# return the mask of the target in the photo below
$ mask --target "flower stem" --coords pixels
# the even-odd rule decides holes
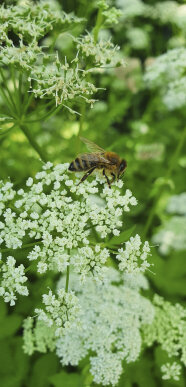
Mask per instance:
[[[39,244],[40,244],[44,243],[42,241],[38,241],[38,242],[29,243],[21,246],[19,249],[19,246],[16,250],[16,251],[19,250],[26,249],[30,247],[35,246]],[[8,252],[11,251],[15,251],[15,249],[11,248],[6,248],[4,249],[0,249],[0,253]]]
[[[99,31],[101,27],[103,21],[102,8],[100,7],[97,15],[96,24],[93,30],[94,42],[95,44],[96,42],[97,44]]]
[[[84,120],[86,110],[86,106],[84,100],[83,102],[80,109],[81,116],[80,117],[79,125],[79,129],[77,137],[77,154],[81,153],[80,152],[80,149],[81,145],[80,138],[82,135]]]
[[[20,129],[21,129],[27,138],[30,144],[38,154],[43,162],[47,162],[48,161],[44,153],[40,147],[35,140],[31,133],[28,129],[26,125],[20,124],[19,125]]]
[[[27,122],[32,123],[40,121],[43,121],[51,117],[55,114],[61,109],[62,109],[63,105],[63,104],[60,105],[56,107],[56,106],[53,108],[48,112],[44,115],[40,117],[37,119],[31,120],[27,120]]]
[[[70,268],[70,265],[67,266],[66,277],[65,291],[67,294],[68,290],[69,284]]]

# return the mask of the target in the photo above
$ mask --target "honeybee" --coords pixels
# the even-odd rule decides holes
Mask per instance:
[[[87,179],[88,176],[96,169],[102,169],[103,176],[104,176],[110,189],[112,183],[117,179],[121,178],[127,166],[126,160],[122,159],[114,152],[106,151],[97,145],[86,138],[80,137],[81,141],[86,145],[90,153],[86,153],[78,155],[76,159],[71,162],[68,170],[76,172],[82,171],[86,171],[86,172],[78,184],[78,185]],[[107,175],[108,173],[111,177],[111,180]]]

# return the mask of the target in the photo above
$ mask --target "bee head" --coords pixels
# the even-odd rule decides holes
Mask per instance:
[[[118,177],[118,179],[121,178],[124,173],[125,170],[127,166],[127,164],[126,160],[122,159],[124,160],[121,160],[121,162],[119,166],[118,173],[117,179]]]

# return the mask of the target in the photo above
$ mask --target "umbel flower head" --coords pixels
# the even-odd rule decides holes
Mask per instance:
[[[82,20],[72,15],[69,15],[59,9],[60,8],[57,2],[53,1],[53,4],[44,0],[36,3],[30,0],[26,4],[20,5],[13,5],[6,8],[4,4],[0,6],[0,42],[2,45],[0,48],[0,62],[4,65],[14,65],[18,69],[24,70],[30,72],[35,64],[38,60],[40,54],[42,54],[42,45],[38,43],[39,39],[43,38],[46,34],[55,30],[59,31],[61,33],[73,25],[80,22]],[[13,31],[13,36],[16,36],[19,43],[14,44],[14,40],[9,37]]]
[[[111,66],[115,67],[124,65],[125,63],[122,58],[119,52],[120,48],[119,46],[115,46],[111,41],[112,40],[100,40],[96,43],[94,42],[94,38],[92,34],[88,33],[88,34],[79,38],[75,38],[74,40],[77,44],[77,48],[80,52],[82,56],[89,57],[92,59],[92,64],[99,67],[106,66],[110,67]]]
[[[72,292],[68,293],[63,289],[59,289],[57,292],[57,297],[52,293],[51,289],[48,294],[43,294],[43,302],[45,306],[45,310],[36,308],[35,311],[37,313],[37,317],[39,321],[43,321],[48,327],[54,326],[55,330],[55,335],[60,336],[65,328],[66,330],[77,316],[79,311],[78,304],[78,299]]]
[[[15,267],[16,261],[12,256],[8,256],[6,260],[6,263],[2,264],[2,262],[0,262],[0,271],[2,274],[2,279],[0,283],[0,296],[3,296],[5,302],[9,302],[11,306],[15,305],[15,301],[17,298],[15,294],[16,293],[26,296],[29,294],[27,286],[23,285],[27,280],[27,277],[25,276],[24,269],[25,269],[23,264],[22,264],[17,267]]]
[[[43,168],[42,172],[37,173],[35,181],[31,178],[27,179],[26,189],[21,189],[16,192],[12,189],[11,183],[7,183],[1,187],[0,194],[1,202],[0,245],[12,249],[21,248],[30,238],[32,241],[31,249],[27,256],[28,260],[37,262],[37,268],[38,272],[43,273],[49,270],[53,270],[57,272],[65,272],[70,261],[76,272],[80,272],[83,278],[89,271],[96,277],[100,275],[109,255],[109,251],[104,247],[102,241],[107,235],[111,234],[118,235],[123,223],[121,218],[124,212],[129,210],[129,206],[137,204],[136,200],[128,189],[123,196],[118,187],[123,185],[121,181],[117,183],[111,190],[104,184],[104,180],[98,176],[78,186],[70,177],[67,172],[68,164],[60,164],[53,167],[52,163],[47,163]],[[90,239],[94,228],[99,238],[97,246],[92,245]],[[7,208],[5,209],[5,201],[7,201]],[[98,192],[101,199],[98,201]]]
[[[86,284],[82,286],[78,276],[72,273],[71,280],[71,287],[79,299],[80,308],[76,316],[79,321],[79,325],[74,321],[65,329],[61,330],[60,338],[56,338],[54,331],[52,340],[51,333],[47,337],[47,330],[42,328],[41,322],[37,321],[34,329],[33,324],[29,319],[25,321],[24,342],[24,349],[26,353],[33,353],[34,350],[45,352],[47,348],[55,348],[62,365],[72,365],[77,366],[80,361],[88,355],[90,362],[90,371],[93,376],[94,382],[104,385],[116,385],[122,372],[122,361],[124,360],[128,363],[135,361],[138,357],[141,351],[142,341],[140,331],[143,324],[151,324],[154,316],[154,309],[150,301],[144,298],[140,293],[140,288],[148,288],[148,284],[146,280],[142,275],[134,276],[125,275],[121,274],[116,270],[110,267],[107,274],[107,280],[104,284],[97,283],[88,275]],[[64,289],[64,278],[58,283],[58,292]],[[53,303],[50,299],[50,305]]]
[[[186,102],[185,91],[185,80],[186,58],[186,49],[182,47],[170,50],[166,53],[156,58],[152,64],[147,67],[146,73],[144,79],[147,86],[151,88],[159,88],[164,102],[167,107],[171,110],[185,106]]]
[[[46,0],[41,1],[36,3],[30,0],[25,1],[27,2],[20,5],[13,5],[6,8],[4,4],[0,6],[0,21],[1,25],[4,30],[4,41],[10,44],[10,41],[8,37],[8,32],[12,31],[19,36],[20,34],[24,37],[24,41],[28,42],[33,40],[33,39],[37,40],[46,35],[50,31],[56,28],[60,29],[60,32],[62,32],[66,29],[68,25],[81,22],[83,20],[70,14],[69,15],[64,12],[60,9],[59,4],[54,0],[52,3]]]
[[[167,220],[165,220],[161,226],[157,228],[157,232],[154,234],[152,239],[154,243],[158,243],[160,252],[165,255],[169,253],[172,249],[175,250],[184,250],[186,247],[186,194],[184,191],[182,194],[176,195],[171,196],[167,204],[166,211],[169,214],[175,214]]]
[[[150,265],[150,264],[147,260],[148,254],[150,253],[150,249],[149,244],[146,240],[142,248],[142,244],[140,236],[138,234],[134,237],[131,237],[130,240],[125,243],[125,250],[122,248],[118,250],[119,254],[115,257],[120,261],[119,265],[119,269],[124,271],[127,273],[133,273],[144,272]]]
[[[105,238],[113,235],[118,236],[123,224],[122,218],[125,212],[130,210],[130,206],[136,205],[137,201],[128,189],[122,196],[120,189],[123,185],[122,181],[117,182],[111,189],[106,185],[104,179],[97,174],[80,185],[71,179],[68,170],[68,164],[59,164],[55,166],[49,162],[43,166],[42,171],[37,173],[35,179],[28,178],[25,189],[14,190],[11,183],[1,183],[0,192],[0,209],[1,213],[0,230],[0,245],[2,249],[11,249],[12,251],[25,246],[29,249],[26,254],[28,264],[32,261],[38,273],[43,274],[50,270],[56,273],[65,273],[69,265],[79,274],[82,281],[86,280],[87,275],[91,274],[96,280],[102,282],[107,275],[107,262],[111,255],[109,248],[104,242]],[[149,265],[147,259],[149,252],[149,246],[146,241],[143,247],[140,238],[138,235],[126,243],[125,250],[119,249],[117,257],[120,261],[119,268],[124,272],[134,273],[145,270]],[[95,232],[97,236],[97,242],[95,243]]]
[[[161,297],[155,294],[153,302],[155,309],[155,317],[149,329],[149,325],[144,325],[143,330],[145,342],[149,347],[154,343],[158,343],[162,348],[167,353],[169,358],[173,358],[174,359],[179,357],[184,366],[186,366],[186,311],[182,305],[178,304],[172,305],[170,302],[166,301]],[[174,362],[172,363],[166,364],[162,367],[162,371],[164,374],[163,378],[168,379],[172,378],[177,381],[181,368],[178,362]]]
[[[65,103],[73,101],[75,98],[79,97],[92,106],[94,102],[94,99],[90,98],[98,89],[94,85],[93,83],[86,81],[86,72],[79,68],[78,64],[79,60],[76,55],[75,62],[73,59],[70,64],[67,62],[66,57],[64,63],[61,63],[57,54],[55,61],[52,63],[45,64],[41,66],[35,67],[29,79],[35,81],[31,89],[35,96],[41,98],[46,97],[55,98],[56,106],[62,104],[65,106]],[[67,108],[72,112],[73,109]]]

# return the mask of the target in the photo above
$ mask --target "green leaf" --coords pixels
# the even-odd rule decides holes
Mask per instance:
[[[5,338],[11,336],[20,328],[22,321],[22,320],[21,316],[15,314],[6,317],[2,320],[0,322],[0,339]]]
[[[1,347],[0,356],[0,387],[19,387],[23,385],[23,381],[26,377],[28,372],[29,357],[23,353],[22,346],[22,338],[15,338],[7,339],[0,341],[0,349]]]
[[[40,356],[38,360],[36,361],[32,370],[32,375],[30,380],[29,387],[47,387],[49,386],[48,382],[48,378],[56,372],[59,363],[59,359],[52,353],[51,353],[44,355]]]
[[[1,299],[0,302],[0,325],[1,323],[1,322],[4,318],[7,312],[7,307],[4,301],[4,300]]]
[[[120,379],[118,386],[119,387],[131,387],[135,386],[142,387],[157,387],[156,383],[154,379],[153,368],[153,360],[150,355],[150,353],[146,355],[144,353],[142,358],[138,360],[134,363],[126,364],[124,367],[124,372]]]
[[[68,387],[82,387],[82,379],[80,374],[74,373],[69,374],[63,371],[59,373],[54,375],[49,379],[52,384],[52,386],[57,387],[63,387],[61,386]]]
[[[125,242],[130,238],[136,227],[136,225],[133,225],[132,227],[126,230],[119,234],[121,235],[118,236],[114,236],[111,240],[106,244],[111,247],[112,246],[119,245]]]

